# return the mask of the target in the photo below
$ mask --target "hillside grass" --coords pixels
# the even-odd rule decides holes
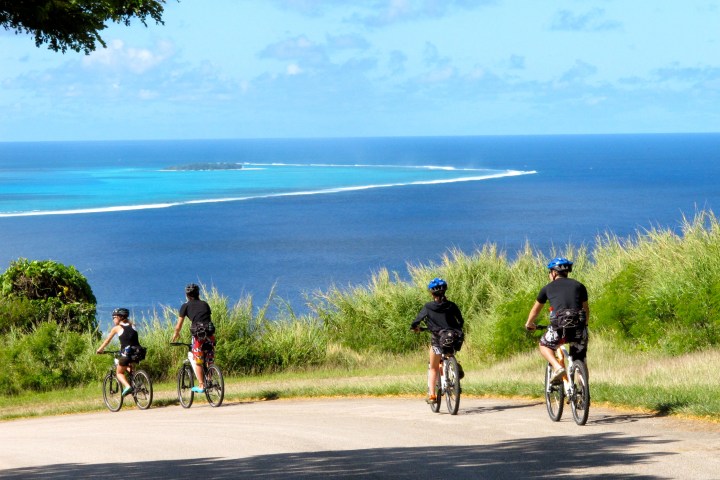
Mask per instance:
[[[560,254],[576,262],[572,276],[585,283],[589,290],[591,339],[589,361],[594,401],[668,414],[686,414],[716,419],[720,417],[718,374],[720,350],[720,223],[712,212],[703,210],[674,229],[648,229],[624,240],[608,234],[597,238],[593,248],[570,246],[546,255],[533,249],[529,242],[511,258],[491,243],[471,253],[451,249],[438,263],[408,265],[408,276],[380,269],[367,284],[307,293],[308,314],[296,315],[290,306],[273,296],[258,306],[249,295],[233,304],[214,288],[204,289],[202,296],[210,303],[217,330],[217,362],[228,376],[228,401],[295,396],[342,395],[420,395],[424,392],[424,367],[427,336],[411,334],[408,326],[428,297],[425,287],[429,279],[439,275],[449,281],[448,297],[460,306],[465,317],[466,341],[460,356],[469,374],[464,387],[465,394],[536,397],[542,394],[542,362],[536,350],[537,338],[522,328],[538,291],[547,282],[547,258]],[[11,418],[22,404],[46,412],[45,403],[71,403],[80,411],[99,408],[99,383],[109,364],[109,357],[93,354],[100,342],[97,333],[68,331],[64,326],[49,322],[25,329],[13,328],[0,334],[0,386],[0,416]],[[160,404],[173,404],[172,380],[185,350],[168,346],[177,312],[168,306],[137,321],[141,342],[149,351],[143,366],[158,384]]]
[[[640,351],[629,352],[618,348],[610,339],[599,337],[592,340],[589,362],[592,401],[594,406],[612,406],[659,416],[673,415],[720,423],[720,349],[696,352],[675,357]],[[324,367],[248,376],[234,376],[226,378],[226,403],[241,403],[296,398],[330,397],[399,396],[413,398],[420,402],[424,400],[426,380],[425,374],[426,354],[424,350],[400,356],[368,356],[355,359],[358,363],[352,369]],[[526,352],[496,363],[481,365],[465,359],[461,352],[458,356],[466,371],[463,387],[463,398],[491,397],[496,398],[518,398],[543,401],[544,362],[536,352]],[[106,411],[102,401],[101,384],[99,380],[89,385],[65,390],[0,397],[0,421],[40,416]],[[155,382],[153,408],[179,408],[174,381]],[[197,405],[205,405],[205,398],[196,396]],[[135,408],[130,398],[122,409]]]

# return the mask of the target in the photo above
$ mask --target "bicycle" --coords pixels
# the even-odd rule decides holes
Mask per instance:
[[[446,399],[446,406],[450,415],[457,415],[459,408],[461,392],[460,378],[461,378],[459,365],[455,356],[455,350],[452,345],[444,346],[441,356],[441,373],[437,379],[434,391],[437,399],[429,405],[434,414],[440,411],[443,395]],[[428,331],[427,327],[421,327],[419,331]]]
[[[557,422],[561,419],[565,402],[569,403],[572,412],[573,418],[577,425],[585,425],[588,419],[590,406],[590,394],[589,375],[586,362],[574,359],[571,354],[571,347],[574,343],[562,343],[555,352],[556,357],[566,370],[561,382],[551,382],[553,367],[548,363],[545,370],[545,401],[548,414],[552,421]],[[546,325],[537,325],[536,330],[548,329]]]
[[[188,350],[187,356],[178,371],[177,376],[177,393],[180,404],[185,408],[190,408],[194,400],[195,392],[191,391],[194,385],[195,375],[192,349],[192,345],[188,343],[178,342],[169,343],[174,346],[185,346]],[[213,407],[218,407],[222,404],[224,397],[224,380],[221,370],[214,363],[208,366],[205,362],[202,366],[204,383],[204,392],[208,402]]]
[[[106,406],[110,411],[115,412],[119,411],[123,405],[124,397],[122,394],[123,387],[117,377],[116,368],[119,363],[120,351],[104,351],[103,354],[112,354],[114,357],[114,364],[105,376],[103,382],[103,399]],[[142,410],[150,408],[153,398],[153,386],[148,373],[143,370],[133,368],[126,373],[126,376],[132,389],[129,394],[132,395],[135,404]],[[135,366],[138,364],[133,362]]]

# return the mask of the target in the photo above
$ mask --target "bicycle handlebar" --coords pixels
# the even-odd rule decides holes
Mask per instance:
[[[544,330],[548,328],[548,326],[547,325],[537,324],[539,325],[535,325],[535,329],[533,330],[527,330],[529,331],[540,330]]]
[[[170,342],[170,345],[175,346],[185,346],[189,348],[193,347],[192,346],[190,343],[178,342]]]

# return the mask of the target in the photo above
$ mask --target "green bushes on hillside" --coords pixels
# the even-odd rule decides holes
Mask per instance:
[[[49,321],[64,325],[73,331],[82,332],[89,330],[96,330],[97,326],[95,319],[96,307],[96,299],[86,278],[72,266],[68,266],[49,260],[29,260],[21,258],[11,263],[9,267],[0,277],[0,332],[5,332],[14,327],[24,329]]]
[[[470,254],[452,250],[438,263],[408,266],[410,279],[404,282],[397,273],[380,270],[367,285],[313,292],[307,299],[311,313],[298,318],[287,305],[274,319],[267,316],[272,298],[258,308],[248,296],[234,304],[214,289],[202,292],[212,309],[217,331],[217,361],[227,375],[263,373],[325,365],[356,365],[379,354],[413,355],[426,348],[429,336],[410,333],[409,325],[423,304],[430,299],[425,287],[431,278],[442,275],[449,283],[448,297],[460,305],[466,320],[467,339],[461,354],[467,364],[493,362],[536,348],[538,336],[524,332],[525,321],[539,289],[547,282],[546,266],[549,256],[533,250],[529,244],[511,260],[492,244]],[[576,263],[572,276],[586,284],[590,295],[590,335],[600,335],[616,346],[621,345],[674,355],[720,346],[720,224],[711,212],[700,212],[693,220],[685,220],[677,233],[669,229],[647,231],[625,240],[609,235],[598,238],[594,250],[569,246],[564,251],[550,253],[569,257]],[[42,323],[37,316],[25,325],[18,319],[35,305],[15,297],[10,316],[4,296],[0,297],[0,348],[0,384],[6,385],[5,394],[29,390],[43,390],[98,381],[111,359],[94,355],[99,339],[90,330],[78,331],[77,325],[93,326],[93,321]],[[142,344],[149,349],[143,365],[155,379],[172,379],[187,350],[168,345],[177,314],[175,308],[166,308],[159,314],[136,320]],[[16,276],[6,274],[2,277],[4,293],[8,280]]]
[[[680,235],[668,230],[652,230],[633,239],[624,241],[610,236],[602,241],[596,251],[596,265],[605,267],[608,275],[594,289],[596,301],[590,306],[594,311],[593,317],[596,328],[615,333],[646,349],[658,349],[670,354],[680,354],[720,344],[720,224],[711,212],[701,212],[692,220],[684,220]]]

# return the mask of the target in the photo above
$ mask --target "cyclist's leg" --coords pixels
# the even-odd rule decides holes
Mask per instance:
[[[124,388],[128,388],[130,386],[129,382],[126,377],[125,373],[128,369],[128,366],[124,365],[118,364],[116,368],[116,375],[119,381],[122,385]]]
[[[204,389],[204,376],[203,367],[205,360],[203,347],[204,339],[199,339],[193,335],[192,340],[193,366],[196,378],[198,381],[198,386],[200,389]]]
[[[439,353],[438,348],[431,345],[429,351],[428,381],[428,385],[429,397],[435,395],[435,387],[438,378],[441,373],[441,353]]]
[[[554,371],[564,367],[558,360],[556,357],[555,352],[561,343],[562,339],[558,332],[550,325],[539,341],[539,349],[542,356],[552,367]]]

